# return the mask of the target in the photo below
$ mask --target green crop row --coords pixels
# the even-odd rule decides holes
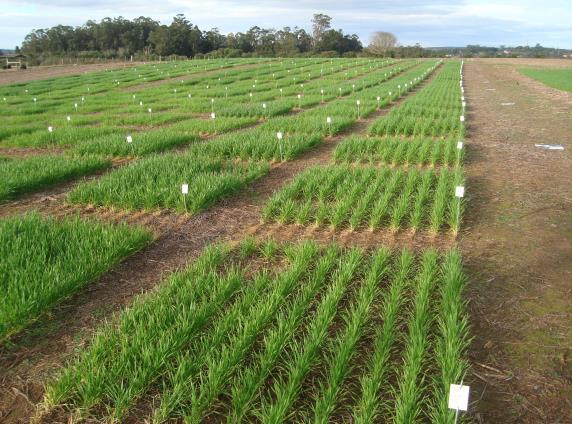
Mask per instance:
[[[464,125],[460,118],[463,114],[460,85],[459,87],[460,76],[459,69],[460,65],[459,61],[449,61],[444,64],[442,69],[431,83],[425,87],[418,93],[398,107],[393,109],[384,117],[376,121],[369,129],[370,135],[388,135],[450,137],[463,138],[465,132]]]
[[[458,232],[462,216],[463,204],[462,199],[455,197],[455,186],[462,184],[463,179],[461,170],[452,171],[444,167],[438,172],[431,169],[423,171],[416,169],[408,170],[371,167],[335,166],[318,166],[307,169],[296,177],[293,182],[276,193],[268,202],[263,211],[264,220],[303,225],[315,224],[319,226],[330,225],[334,228],[348,228],[352,229],[367,228],[372,230],[388,227],[393,231],[406,228],[413,230],[428,229],[435,234],[447,226],[454,234]]]
[[[141,296],[112,322],[101,327],[88,348],[84,349],[47,387],[44,403],[46,410],[60,405],[79,417],[89,417],[120,422],[128,418],[159,423],[175,420],[196,423],[215,418],[229,422],[329,422],[340,413],[359,423],[382,421],[408,423],[430,416],[435,423],[452,423],[455,412],[445,408],[448,394],[442,388],[462,380],[467,369],[465,358],[468,328],[461,295],[465,280],[459,255],[455,250],[440,255],[430,249],[415,256],[407,251],[393,252],[383,247],[370,253],[356,248],[344,250],[334,245],[320,247],[313,242],[279,246],[273,239],[258,244],[249,238],[233,249],[224,245],[210,246],[188,269],[173,274],[154,293]],[[139,399],[153,399],[151,409],[143,413],[137,406]],[[363,344],[365,340],[373,340],[373,350]],[[400,329],[405,323],[407,330],[403,335]]]
[[[188,211],[194,213],[208,206],[217,200],[243,187],[251,181],[268,172],[269,167],[266,163],[254,162],[233,162],[190,153],[188,154],[175,154],[155,155],[120,168],[95,181],[81,183],[75,187],[68,197],[72,203],[84,203],[101,206],[112,206],[132,210],[166,208],[182,212]],[[188,195],[183,195],[181,189],[182,184],[188,184]]]
[[[463,161],[463,149],[459,149],[457,140],[452,138],[441,140],[420,137],[414,138],[380,137],[346,137],[334,150],[334,159],[339,162],[356,163],[364,162],[372,164],[379,163],[390,165],[401,165],[460,166]]]
[[[3,161],[0,160],[0,201],[8,199],[23,193],[35,191],[60,182],[76,178],[110,166],[111,161],[94,156],[76,157],[51,155],[47,156],[42,155]]]
[[[0,283],[0,290],[2,297],[0,304],[0,342],[21,330],[64,298],[72,294],[111,267],[123,258],[141,248],[150,241],[150,235],[142,230],[125,226],[110,226],[73,218],[60,221],[49,218],[44,218],[34,212],[24,215],[0,220]]]

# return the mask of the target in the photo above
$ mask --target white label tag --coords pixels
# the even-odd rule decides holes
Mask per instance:
[[[182,184],[181,188],[182,194],[186,195],[187,193],[188,195],[188,184]]]
[[[464,186],[456,186],[455,191],[455,196],[460,198],[464,197],[464,194],[465,190]]]
[[[468,407],[468,404],[470,388],[471,387],[462,385],[451,384],[448,402],[448,408],[456,410],[467,411]]]
[[[457,149],[461,150],[463,147],[463,142],[459,141],[457,144]]]
[[[329,125],[330,124],[332,123],[332,119],[329,115],[326,119],[326,121]]]
[[[132,141],[132,136],[130,135],[129,134],[126,138],[127,143],[132,143],[133,139]]]
[[[211,118],[214,119],[215,119],[216,116],[214,112],[211,113]]]
[[[462,114],[460,117],[460,121],[463,122],[465,121],[465,118]]]
[[[150,108],[148,108],[148,113],[152,113],[152,109]]]
[[[72,117],[68,116],[66,117],[67,121],[71,121],[71,118]]]
[[[283,133],[281,132],[277,132],[277,137],[280,141],[283,137]]]
[[[49,133],[53,132],[53,127],[51,126],[48,127],[48,132],[51,132]]]

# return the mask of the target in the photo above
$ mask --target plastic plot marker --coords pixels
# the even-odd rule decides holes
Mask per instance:
[[[277,132],[276,136],[279,141],[279,144],[280,156],[282,162],[282,143],[283,133],[281,132]]]
[[[183,198],[184,207],[185,209],[185,213],[187,213],[186,196],[188,195],[189,191],[189,187],[187,183],[183,183],[181,186],[181,191]]]
[[[448,401],[448,408],[456,411],[455,418],[455,423],[457,422],[458,418],[459,411],[468,411],[468,403],[470,390],[470,386],[451,384],[450,389]]]

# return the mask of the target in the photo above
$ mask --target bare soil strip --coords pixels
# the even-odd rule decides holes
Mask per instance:
[[[469,111],[469,135],[465,168],[469,199],[460,245],[472,280],[467,295],[470,302],[472,333],[475,337],[471,351],[474,374],[472,399],[476,402],[475,418],[478,422],[509,423],[570,422],[572,415],[572,262],[572,189],[569,182],[572,171],[572,121],[568,118],[572,112],[572,103],[563,96],[553,97],[551,88],[532,86],[511,66],[493,61],[471,60],[465,66],[466,89]],[[564,152],[535,148],[534,143],[555,143],[564,145]]]
[[[112,62],[108,63],[79,65],[65,65],[43,66],[34,67],[24,70],[15,69],[5,70],[0,70],[0,84],[9,84],[20,83],[37,80],[42,80],[64,76],[73,75],[89,72],[101,71],[107,69],[127,68],[128,67],[136,66],[143,63],[129,62]]]

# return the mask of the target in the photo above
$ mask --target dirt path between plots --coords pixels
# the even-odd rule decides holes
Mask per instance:
[[[466,166],[468,192],[470,196],[460,243],[471,280],[467,294],[470,304],[472,331],[474,338],[470,353],[473,370],[473,400],[477,401],[475,416],[478,422],[509,423],[570,422],[572,411],[572,190],[570,183],[572,172],[572,122],[569,118],[572,105],[564,96],[550,96],[550,90],[542,91],[523,83],[523,77],[505,64],[478,60],[465,62],[466,93],[469,107],[469,133]],[[552,151],[535,148],[534,143],[556,143],[564,145],[565,151]]]
[[[266,200],[279,188],[287,184],[300,172],[309,166],[330,163],[332,150],[346,135],[364,132],[369,124],[387,112],[390,108],[385,108],[357,122],[339,135],[326,139],[324,143],[294,160],[273,166],[269,173],[237,194],[190,218],[168,212],[157,214],[143,212],[134,214],[88,209],[81,210],[82,216],[95,216],[113,221],[123,221],[142,224],[160,232],[158,239],[140,253],[135,254],[56,308],[52,312],[15,339],[12,347],[0,349],[0,420],[4,423],[19,423],[28,422],[43,394],[42,384],[77,350],[85,346],[94,330],[104,320],[131,303],[135,295],[153,289],[162,277],[181,268],[194,259],[207,244],[220,241],[236,242],[248,235],[264,237],[270,235],[290,240],[298,231],[276,231],[274,226],[260,223],[260,211]],[[44,202],[49,214],[69,214],[68,206],[62,204],[60,199],[48,199]],[[367,246],[376,245],[382,239],[391,239],[389,235],[375,232],[361,237],[357,242]],[[311,236],[321,241],[339,240],[333,232],[325,231]],[[391,105],[395,106],[416,92],[415,90]],[[417,239],[411,236],[400,236],[414,244]],[[58,209],[49,204],[54,202],[60,205]]]

